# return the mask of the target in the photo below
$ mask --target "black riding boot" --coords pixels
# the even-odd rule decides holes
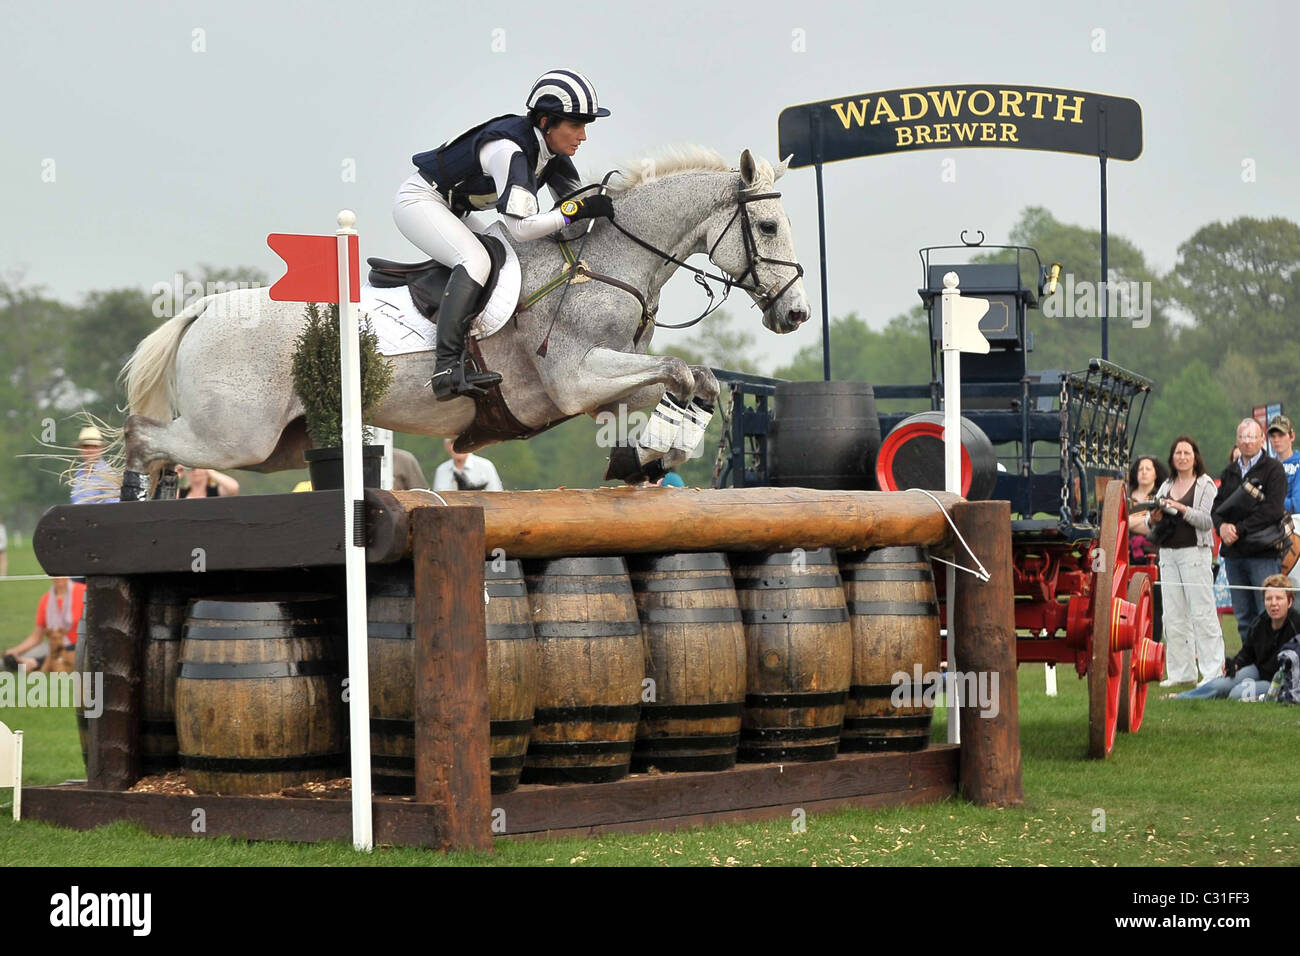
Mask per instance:
[[[463,266],[456,266],[448,280],[437,313],[437,343],[435,372],[429,383],[438,401],[449,400],[459,395],[481,395],[489,387],[502,381],[498,373],[471,371],[466,368],[465,343],[475,306],[483,292],[483,287],[471,278]]]

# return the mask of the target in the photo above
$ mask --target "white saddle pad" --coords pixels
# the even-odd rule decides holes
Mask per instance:
[[[407,287],[382,289],[373,287],[367,282],[362,285],[359,312],[363,320],[368,319],[379,340],[379,352],[386,356],[433,350],[437,345],[436,326],[416,310]],[[480,340],[497,332],[513,315],[518,305],[522,278],[518,259],[506,236],[504,226],[497,221],[485,232],[501,240],[506,249],[506,258],[487,304],[471,324],[470,334]]]

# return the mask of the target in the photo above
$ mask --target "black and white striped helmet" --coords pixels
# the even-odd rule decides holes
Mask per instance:
[[[582,122],[589,122],[595,118],[609,116],[611,111],[600,107],[594,87],[583,74],[570,70],[553,70],[542,75],[534,84],[527,101],[527,107]]]

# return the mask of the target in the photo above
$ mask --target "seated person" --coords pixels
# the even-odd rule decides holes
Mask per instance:
[[[83,612],[85,585],[79,582],[73,582],[67,577],[52,578],[51,588],[39,601],[34,630],[25,640],[3,652],[4,667],[8,670],[17,670],[21,673],[38,669],[50,672],[70,672],[73,668],[72,654],[77,640],[77,629]]]
[[[1244,640],[1241,649],[1224,667],[1224,676],[1213,678],[1195,688],[1176,695],[1178,699],[1213,698],[1241,699],[1245,697],[1258,698],[1265,694],[1279,665],[1278,653],[1282,646],[1300,634],[1300,614],[1294,608],[1290,580],[1286,575],[1272,574],[1263,581],[1265,612],[1256,618]]]

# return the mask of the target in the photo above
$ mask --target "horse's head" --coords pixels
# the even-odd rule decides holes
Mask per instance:
[[[707,242],[709,258],[736,281],[763,311],[763,325],[779,334],[794,331],[809,317],[809,305],[802,280],[803,270],[796,257],[790,223],[773,184],[787,170],[789,157],[774,169],[768,161],[746,150],[740,155],[739,184],[733,206],[726,207],[709,227]]]

